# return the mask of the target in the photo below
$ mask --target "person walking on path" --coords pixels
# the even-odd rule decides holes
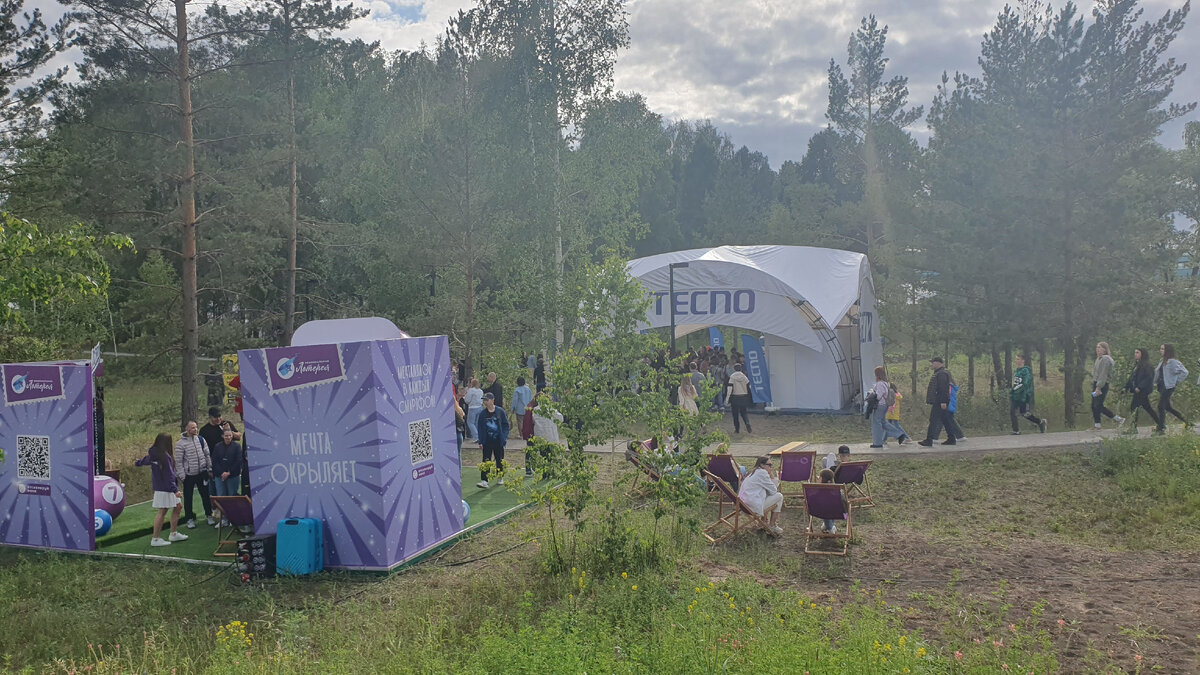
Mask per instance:
[[[900,424],[900,405],[903,398],[902,394],[893,387],[894,403],[886,409],[884,426],[885,432],[884,441],[889,435],[896,437],[899,445],[904,445],[909,444],[910,440],[907,434]]]
[[[1013,435],[1019,435],[1018,416],[1021,416],[1038,426],[1041,433],[1045,433],[1047,429],[1047,419],[1039,418],[1033,414],[1034,394],[1033,371],[1026,363],[1028,358],[1023,354],[1017,354],[1016,359],[1016,369],[1013,376],[1010,392],[1010,418]]]
[[[733,365],[734,372],[729,379],[725,401],[726,405],[731,407],[735,433],[740,433],[739,414],[745,423],[747,434],[752,433],[751,425],[748,418],[747,411],[752,402],[752,398],[749,392],[749,380],[743,371],[741,364]]]
[[[516,424],[521,425],[525,414],[525,410],[533,398],[533,393],[527,385],[525,378],[523,376],[516,378],[517,385],[514,390],[511,408],[511,412],[514,416]]]
[[[1125,390],[1133,395],[1130,410],[1133,420],[1134,431],[1136,432],[1138,411],[1144,409],[1155,423],[1156,429],[1161,426],[1159,418],[1151,407],[1149,401],[1149,395],[1154,385],[1155,374],[1149,363],[1147,354],[1145,350],[1139,348],[1134,351],[1134,368],[1125,386]]]
[[[1158,422],[1157,429],[1159,433],[1165,432],[1166,416],[1168,412],[1183,422],[1185,430],[1191,428],[1191,423],[1178,411],[1171,406],[1171,398],[1178,384],[1184,381],[1188,376],[1188,371],[1176,357],[1174,345],[1167,343],[1160,347],[1161,360],[1155,370],[1155,386],[1159,393],[1158,408]]]
[[[947,431],[947,440],[941,444],[946,445],[955,445],[957,441],[954,432],[954,423],[950,416],[949,407],[951,380],[949,373],[944,369],[944,360],[940,357],[934,357],[930,359],[933,370],[926,394],[926,401],[931,407],[926,439],[918,442],[920,446],[931,447],[943,428]]]
[[[886,378],[886,369],[882,366],[877,366],[874,371],[875,381],[870,393],[868,405],[872,434],[872,448],[883,448],[889,435],[894,435],[902,445],[906,434],[899,427],[898,423],[891,428],[887,423],[887,416],[891,408],[895,406],[898,395]]]
[[[483,463],[494,461],[496,474],[502,476],[503,468],[504,453],[510,428],[507,416],[504,410],[496,405],[494,395],[490,393],[484,395],[484,407],[478,417],[477,425],[480,443],[483,451]],[[484,489],[489,488],[488,474],[481,469],[481,479],[477,486]],[[502,477],[498,481],[498,485],[505,485]]]
[[[196,528],[193,506],[193,493],[198,490],[207,523],[214,526],[216,522],[212,517],[212,510],[209,496],[208,483],[212,476],[212,465],[210,451],[205,441],[199,434],[199,427],[195,421],[189,421],[184,433],[175,446],[174,459],[176,470],[184,475],[183,484],[184,516],[187,528],[192,529]]]
[[[146,456],[136,461],[134,466],[151,466],[153,496],[152,507],[157,510],[153,523],[151,545],[157,547],[170,545],[171,543],[188,539],[187,535],[178,532],[178,522],[181,510],[180,501],[181,494],[172,454],[171,436],[166,433],[159,433]],[[161,536],[161,531],[170,510],[170,536],[164,540]]]
[[[1109,389],[1114,364],[1114,360],[1110,354],[1110,349],[1107,342],[1099,342],[1096,346],[1096,353],[1097,357],[1093,365],[1092,374],[1093,385],[1091,409],[1094,423],[1094,429],[1101,430],[1101,419],[1102,415],[1111,419],[1119,425],[1124,423],[1124,418],[1116,415],[1106,407],[1105,402]]]

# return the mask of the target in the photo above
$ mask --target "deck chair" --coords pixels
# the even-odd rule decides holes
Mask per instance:
[[[626,460],[636,467],[637,471],[628,496],[633,497],[640,497],[645,495],[649,488],[645,486],[638,488],[638,483],[644,476],[648,482],[657,482],[661,477],[655,469],[643,460],[642,453],[650,451],[653,445],[651,441],[631,441],[625,454]]]
[[[702,474],[711,484],[715,485],[719,494],[717,521],[705,528],[702,532],[705,538],[713,545],[721,543],[740,533],[761,529],[765,529],[762,517],[751,510],[723,479],[705,470]],[[730,511],[726,513],[726,504],[730,505]]]
[[[835,469],[834,482],[845,485],[847,498],[851,504],[863,508],[874,506],[867,477],[867,471],[873,460],[853,460],[840,463]]]
[[[813,481],[814,468],[816,464],[816,450],[788,450],[780,454],[779,490],[784,496],[786,506],[789,497],[803,499],[803,492],[799,486],[806,482]]]
[[[805,534],[805,553],[824,555],[846,555],[852,532],[852,515],[853,505],[843,501],[846,487],[836,483],[815,483],[809,482],[802,485],[808,522]],[[812,550],[811,545],[820,540],[842,541],[841,551]],[[845,522],[844,531],[828,534],[822,530],[825,519],[834,520],[841,520]]]
[[[708,461],[705,471],[724,480],[726,484],[736,491],[742,477],[737,464],[731,454],[708,454]],[[708,482],[709,494],[718,500],[722,498],[720,492],[714,483]]]
[[[210,499],[215,510],[220,511],[220,519],[218,523],[218,544],[213,556],[218,557],[236,557],[237,536],[240,532],[239,528],[253,526],[253,514],[251,498],[247,496],[212,496]]]

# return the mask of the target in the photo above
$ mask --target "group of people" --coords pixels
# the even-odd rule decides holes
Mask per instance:
[[[747,507],[762,519],[762,524],[768,533],[778,536],[782,534],[783,530],[779,523],[785,499],[779,489],[780,479],[773,466],[771,456],[761,456],[756,459],[754,467],[741,479],[738,491],[738,497]],[[837,456],[830,454],[825,461],[818,478],[819,483],[834,483],[837,464],[849,457],[850,447],[843,445],[839,447]],[[822,525],[822,532],[833,534],[837,532],[836,522],[831,519],[824,519]],[[843,507],[848,510],[845,496],[843,493]]]
[[[743,423],[747,433],[752,433],[748,412],[753,405],[749,379],[745,373],[744,357],[734,348],[727,355],[723,347],[706,346],[699,349],[691,348],[681,356],[687,365],[679,386],[674,393],[678,405],[688,413],[696,414],[699,410],[698,398],[706,380],[717,384],[717,391],[710,405],[710,409],[716,411],[730,410],[733,418],[734,433],[739,434]],[[660,370],[667,367],[667,354],[663,351],[658,354],[654,366]]]
[[[1165,433],[1166,414],[1172,414],[1190,428],[1191,424],[1184,414],[1174,408],[1171,401],[1176,389],[1190,374],[1177,357],[1175,347],[1168,342],[1160,347],[1160,360],[1152,365],[1147,350],[1134,349],[1132,371],[1123,389],[1132,395],[1130,410],[1135,417],[1143,409],[1155,423],[1155,433]],[[933,371],[926,390],[926,403],[931,406],[926,437],[917,444],[928,447],[938,440],[944,429],[947,437],[941,445],[952,445],[967,440],[956,419],[958,386],[941,357],[933,357],[930,361]],[[902,396],[888,380],[884,367],[876,367],[875,382],[866,398],[866,414],[872,424],[872,448],[882,448],[889,437],[895,437],[902,446],[910,440],[899,423],[899,407]],[[1026,420],[1044,434],[1047,429],[1047,420],[1034,414],[1034,377],[1027,354],[1015,355],[1013,375],[1008,395],[1011,433],[1019,436],[1021,420]],[[1091,374],[1091,410],[1095,429],[1101,429],[1102,418],[1107,417],[1120,426],[1127,420],[1108,408],[1105,403],[1113,381],[1115,362],[1107,342],[1098,342]],[[1158,392],[1157,410],[1150,405],[1150,394]]]
[[[188,422],[180,438],[174,442],[168,433],[160,433],[144,457],[136,461],[135,466],[150,466],[153,494],[152,507],[157,510],[150,546],[166,546],[174,542],[186,540],[188,536],[178,531],[181,510],[187,529],[196,528],[196,515],[193,509],[195,492],[199,493],[207,524],[229,526],[227,521],[218,522],[213,515],[210,493],[219,496],[233,496],[249,492],[247,458],[241,443],[241,435],[232,423],[223,419],[220,408],[212,407],[209,411],[209,420],[202,428],[194,421]],[[162,538],[162,529],[169,513],[170,535]]]
[[[464,383],[460,378],[453,383],[457,443],[460,454],[464,440],[475,440],[483,452],[483,463],[490,463],[497,469],[503,470],[506,444],[513,425],[504,407],[504,389],[495,372],[489,372],[487,376],[488,387],[481,389],[479,379],[472,377]],[[560,443],[557,424],[563,420],[562,415],[556,412],[549,416],[538,414],[539,400],[546,395],[546,378],[544,358],[527,355],[522,355],[522,364],[527,366],[537,386],[537,393],[530,389],[524,376],[518,376],[511,400],[511,411],[520,431],[521,438],[526,441],[535,436],[550,443]],[[487,470],[481,468],[478,488],[486,489],[491,486]],[[533,475],[528,451],[524,470],[527,476]],[[457,371],[461,377],[466,371],[461,368]],[[505,485],[502,476],[496,484]]]

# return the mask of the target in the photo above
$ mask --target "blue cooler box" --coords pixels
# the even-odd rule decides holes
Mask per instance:
[[[278,521],[276,536],[276,572],[281,575],[305,575],[321,571],[324,563],[322,522],[314,518],[288,518]]]

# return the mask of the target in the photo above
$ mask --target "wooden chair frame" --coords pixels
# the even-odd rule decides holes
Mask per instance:
[[[844,556],[848,554],[848,546],[853,534],[853,503],[847,503],[844,514],[844,528],[842,532],[834,533],[827,533],[823,531],[824,519],[811,514],[808,509],[808,502],[806,498],[805,505],[805,512],[808,517],[807,527],[805,534],[805,547],[803,551],[807,554]],[[842,546],[840,550],[829,551],[812,549],[812,544],[822,540],[842,541]],[[811,489],[830,490],[829,486],[834,485],[845,494],[847,489],[843,485],[826,483],[803,483],[802,489]]]
[[[646,447],[644,443],[639,443],[639,447],[638,451],[630,450],[626,452],[626,459],[638,469],[633,482],[627,496],[634,498],[640,498],[645,496],[649,491],[649,485],[644,485],[640,490],[637,483],[644,477],[649,481],[657,482],[662,478],[657,471],[642,460],[640,453],[642,449]]]
[[[738,534],[759,529],[766,530],[764,519],[749,508],[723,479],[704,470],[703,476],[717,487],[717,491],[721,496],[718,502],[718,516],[717,521],[703,529],[702,534],[712,545],[720,544]],[[731,507],[729,513],[725,512],[726,503]],[[726,530],[721,534],[720,529]]]
[[[844,471],[843,467],[862,467],[862,479],[861,483],[852,482],[844,483],[847,497],[851,505],[863,508],[874,507],[868,476],[868,470],[873,460],[849,460],[840,463],[835,470],[835,483],[839,483],[840,473]]]

